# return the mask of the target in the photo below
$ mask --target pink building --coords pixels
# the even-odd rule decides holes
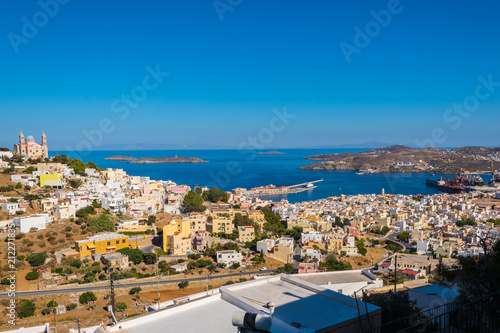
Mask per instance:
[[[191,237],[192,249],[197,251],[204,250],[206,245],[206,232],[203,230],[198,230],[198,231],[191,233]]]

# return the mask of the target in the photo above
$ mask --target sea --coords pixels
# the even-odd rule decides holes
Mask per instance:
[[[192,187],[197,186],[215,187],[228,191],[237,188],[250,188],[267,185],[285,186],[309,182],[323,178],[322,182],[314,183],[317,187],[300,193],[290,194],[284,197],[275,197],[265,198],[275,201],[286,199],[290,202],[310,201],[334,196],[364,194],[379,194],[383,191],[387,194],[423,195],[439,193],[436,188],[426,186],[425,182],[426,178],[452,177],[448,175],[421,173],[380,173],[357,175],[355,171],[338,171],[302,170],[298,168],[316,161],[304,159],[305,157],[317,154],[352,152],[360,152],[368,149],[278,149],[285,154],[258,154],[253,150],[231,150],[227,149],[213,150],[136,150],[128,151],[124,150],[104,151],[100,150],[80,152],[68,151],[51,151],[50,155],[64,154],[72,158],[78,158],[85,162],[92,161],[102,168],[119,168],[125,170],[129,175],[146,176],[154,180],[171,180],[178,184],[185,184]],[[104,160],[115,155],[120,155],[137,158],[144,157],[196,157],[210,162],[207,163],[179,164],[172,163],[154,164],[129,164],[124,161]],[[480,175],[486,181],[490,180],[490,175]]]

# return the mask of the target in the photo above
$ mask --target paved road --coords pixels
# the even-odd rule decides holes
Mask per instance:
[[[406,249],[406,248],[405,244],[398,240],[397,237],[397,233],[391,233],[387,235],[384,238],[388,239],[393,242],[397,244],[402,247],[402,250],[400,251],[405,251]]]
[[[43,295],[54,295],[76,293],[90,291],[105,290],[109,289],[109,284],[97,286],[83,285],[78,287],[59,289],[38,290],[32,291],[22,291],[16,292],[16,298]],[[241,272],[235,273],[216,275],[211,275],[210,280],[221,278],[233,277],[252,274],[267,274],[272,273],[276,270],[272,269],[273,270],[257,271],[253,271],[242,273]],[[145,286],[157,284],[157,280],[149,281],[140,281],[129,283],[120,284],[118,279],[115,284],[115,288],[128,288]],[[187,278],[163,280],[160,280],[160,284],[179,283],[186,280],[189,281],[202,281],[206,280],[206,275],[201,277]],[[7,298],[7,293],[0,293],[0,299]]]

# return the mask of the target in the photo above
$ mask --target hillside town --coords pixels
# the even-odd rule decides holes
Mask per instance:
[[[112,280],[152,281],[151,286],[158,282],[158,298],[149,300],[135,298],[135,307],[140,304],[146,309],[160,302],[159,280],[181,275],[184,280],[177,287],[185,290],[191,277],[207,278],[207,290],[226,284],[248,281],[254,275],[297,274],[307,281],[314,275],[321,277],[327,272],[348,271],[369,281],[348,288],[351,277],[339,284],[321,283],[346,296],[356,296],[356,288],[375,292],[383,290],[392,284],[403,283],[402,288],[425,285],[436,276],[439,265],[444,261],[452,265],[458,257],[472,257],[484,254],[488,247],[500,239],[500,192],[486,193],[415,195],[375,194],[330,197],[314,201],[291,203],[284,199],[278,202],[264,200],[242,188],[226,192],[216,188],[198,187],[194,188],[168,180],[158,180],[128,174],[122,169],[101,169],[91,162],[87,163],[61,155],[48,158],[45,133],[40,148],[30,136],[26,141],[21,133],[15,154],[6,150],[1,151],[0,230],[6,237],[0,248],[2,253],[7,253],[7,244],[16,243],[16,257],[1,257],[0,281],[8,290],[11,259],[17,271],[18,290],[27,291],[86,285],[106,285]],[[80,297],[57,306],[59,314],[87,308],[88,300]],[[37,315],[47,315],[53,307],[37,304]],[[226,277],[216,285],[218,275]]]

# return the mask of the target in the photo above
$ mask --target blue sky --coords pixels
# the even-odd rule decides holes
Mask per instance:
[[[38,139],[42,131],[46,132],[51,150],[73,148],[85,141],[91,141],[83,132],[95,134],[91,149],[114,147],[118,144],[155,144],[191,147],[235,147],[269,127],[274,116],[273,109],[285,110],[296,117],[264,143],[267,148],[331,146],[372,141],[413,145],[426,139],[438,146],[498,145],[500,86],[495,86],[467,116],[451,113],[444,119],[447,109],[475,95],[479,76],[500,82],[499,50],[500,2],[402,0],[397,6],[391,1],[300,1],[220,0],[217,4],[226,10],[221,19],[212,1],[117,1],[62,1],[53,17],[42,13],[43,9],[36,1],[12,1],[0,2],[2,17],[0,25],[0,107],[2,111],[0,146],[13,147],[20,129]],[[148,67],[170,73],[121,119],[113,103],[123,106],[122,97],[141,90]],[[372,13],[387,9],[396,6],[389,23],[370,33],[368,45],[361,47],[347,61],[340,47],[341,42],[355,47],[355,27],[366,33],[366,26],[375,27]],[[37,34],[25,27],[38,21]],[[103,120],[109,129],[104,132],[98,126]],[[441,130],[438,141],[432,135],[436,129]]]

